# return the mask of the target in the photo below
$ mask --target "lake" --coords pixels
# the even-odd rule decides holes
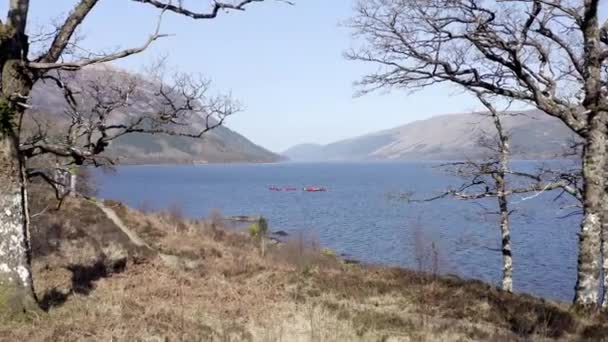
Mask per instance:
[[[123,201],[133,207],[150,206],[157,209],[178,205],[191,217],[203,217],[217,209],[225,215],[262,215],[268,218],[272,231],[283,230],[292,235],[299,232],[315,236],[321,244],[355,259],[365,262],[417,268],[421,247],[435,243],[441,272],[498,284],[501,274],[500,235],[496,216],[487,212],[495,208],[495,199],[475,203],[450,199],[413,204],[387,195],[412,191],[421,198],[436,194],[450,185],[458,185],[463,181],[436,169],[436,163],[413,162],[409,163],[334,163],[304,164],[294,163],[250,165],[144,166],[119,166],[115,173],[95,173],[100,189],[99,197]],[[514,196],[511,200],[515,212],[512,217],[512,231],[515,291],[569,302],[574,294],[576,271],[578,216],[563,217],[567,212],[554,200],[555,194],[546,193],[535,196]],[[328,192],[302,192],[304,186],[324,186]],[[268,191],[272,187],[297,187],[299,191]],[[518,167],[531,168],[534,162],[517,162]]]

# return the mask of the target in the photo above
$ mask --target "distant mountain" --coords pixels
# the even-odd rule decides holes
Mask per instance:
[[[151,164],[162,163],[217,163],[246,162],[259,163],[280,161],[282,157],[263,148],[253,143],[243,136],[223,126],[221,126],[203,135],[200,139],[162,135],[140,134],[136,133],[125,135],[113,141],[106,153],[118,159],[120,163],[147,163]],[[52,83],[44,83],[38,82],[33,91],[32,100],[34,108],[50,116],[54,120],[68,120],[61,114],[66,105],[61,91]],[[95,77],[101,73],[111,72],[117,78],[128,76],[127,72],[115,69],[86,68],[79,72],[84,80]],[[149,101],[144,97],[133,100],[138,102],[132,107],[145,109]],[[190,128],[196,131],[202,128],[196,121],[205,122],[195,118]],[[120,113],[125,121],[129,117],[129,113]],[[144,87],[153,85],[149,82],[141,81]],[[155,93],[154,89],[147,89],[151,93]]]
[[[320,151],[323,149],[323,145],[310,143],[308,144],[302,144],[296,145],[283,152],[282,155],[285,156],[291,160],[298,161],[313,161],[318,159]]]
[[[177,164],[190,163],[233,163],[237,162],[252,163],[265,163],[281,161],[282,157],[263,148],[253,143],[243,136],[224,126],[220,126],[204,135],[201,139],[143,134],[136,133],[125,135],[116,140],[110,147],[109,152],[123,163],[138,164],[164,164],[173,163]]]
[[[324,145],[305,144],[295,146],[285,151],[283,155],[294,161],[340,161],[363,160],[455,160],[480,158],[488,155],[488,150],[478,146],[480,138],[489,134],[495,136],[495,131],[491,118],[476,113],[444,115],[410,123],[402,126]],[[547,159],[559,157],[573,138],[571,131],[559,120],[537,111],[528,111],[518,115],[507,115],[503,117],[503,124],[512,137],[511,143],[513,158],[520,159]]]

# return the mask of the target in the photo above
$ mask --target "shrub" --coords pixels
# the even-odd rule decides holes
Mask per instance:
[[[267,235],[268,229],[268,225],[267,220],[263,217],[261,217],[257,222],[252,224],[248,227],[248,231],[250,236],[255,239],[259,239],[263,238]]]
[[[248,229],[250,236],[260,242],[260,248],[262,256],[265,256],[266,250],[266,238],[268,231],[268,225],[267,221],[264,217],[260,217],[256,223],[249,225]]]
[[[446,261],[444,259],[442,253],[440,253],[440,243],[430,235],[424,231],[420,224],[416,224],[413,228],[414,242],[414,258],[419,272],[426,272],[436,276],[444,270]]]
[[[337,253],[334,251],[328,248],[324,248],[326,249],[323,249],[322,254],[327,257],[335,258],[337,257]]]

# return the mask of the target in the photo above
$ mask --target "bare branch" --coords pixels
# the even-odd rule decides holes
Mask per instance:
[[[200,138],[210,131],[222,125],[228,117],[240,110],[240,105],[229,96],[223,95],[210,95],[210,81],[185,74],[176,73],[170,80],[165,79],[163,68],[156,66],[154,75],[142,76],[129,74],[115,69],[67,71],[48,74],[44,77],[60,88],[64,95],[67,123],[55,130],[63,133],[54,137],[39,128],[28,137],[24,137],[23,142],[20,147],[23,154],[29,158],[48,154],[70,159],[76,165],[102,165],[111,164],[115,161],[104,153],[113,141],[125,135],[133,133],[156,134],[194,138]],[[45,126],[38,124],[34,119],[34,127]]]
[[[213,1],[213,6],[209,12],[196,12],[188,9],[182,6],[180,1],[178,5],[173,5],[171,1],[147,0],[131,0],[133,1],[153,6],[160,9],[165,10],[194,19],[215,19],[221,10],[231,10],[244,11],[247,5],[256,2],[262,2],[265,0],[240,0],[238,3],[234,4],[218,1]],[[294,4],[292,1],[282,0],[275,0],[292,5]]]
[[[367,75],[358,84],[363,92],[384,88],[416,89],[440,83],[450,83],[472,91],[479,91],[530,104],[547,113],[560,119],[580,136],[586,134],[586,117],[588,113],[581,104],[581,98],[591,92],[581,83],[588,71],[585,65],[589,53],[582,42],[587,38],[583,31],[589,22],[582,7],[569,7],[567,1],[509,0],[477,1],[469,0],[438,0],[398,2],[386,0],[358,1],[356,16],[348,23],[362,45],[347,52],[346,58],[375,64],[380,67],[377,72]],[[598,104],[608,108],[608,103],[602,102]],[[598,94],[596,88],[591,96]]]
[[[60,182],[59,182],[52,176],[47,173],[49,172],[53,172],[53,169],[49,170],[37,169],[26,169],[26,175],[29,180],[36,178],[40,178],[49,185],[53,188],[56,198],[59,202],[57,208],[60,208],[61,205],[66,196],[65,192],[61,190],[66,185]]]
[[[94,58],[85,59],[71,62],[61,62],[57,63],[51,62],[44,62],[44,58],[42,62],[32,62],[27,65],[31,68],[48,71],[54,69],[73,70],[77,70],[90,65],[107,63],[119,59],[143,52],[145,50],[156,40],[168,36],[165,34],[160,34],[160,31],[164,10],[160,15],[154,32],[142,46],[123,50],[113,53]],[[64,44],[61,52],[65,46]]]
[[[52,43],[48,51],[37,59],[35,63],[54,63],[58,61],[72,37],[76,29],[83,21],[96,4],[97,4],[98,0],[81,0],[74,8],[56,34]]]

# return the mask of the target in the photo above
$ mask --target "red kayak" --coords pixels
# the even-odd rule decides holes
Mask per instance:
[[[303,188],[303,191],[310,192],[323,192],[327,191],[327,189],[323,187],[307,187]]]

